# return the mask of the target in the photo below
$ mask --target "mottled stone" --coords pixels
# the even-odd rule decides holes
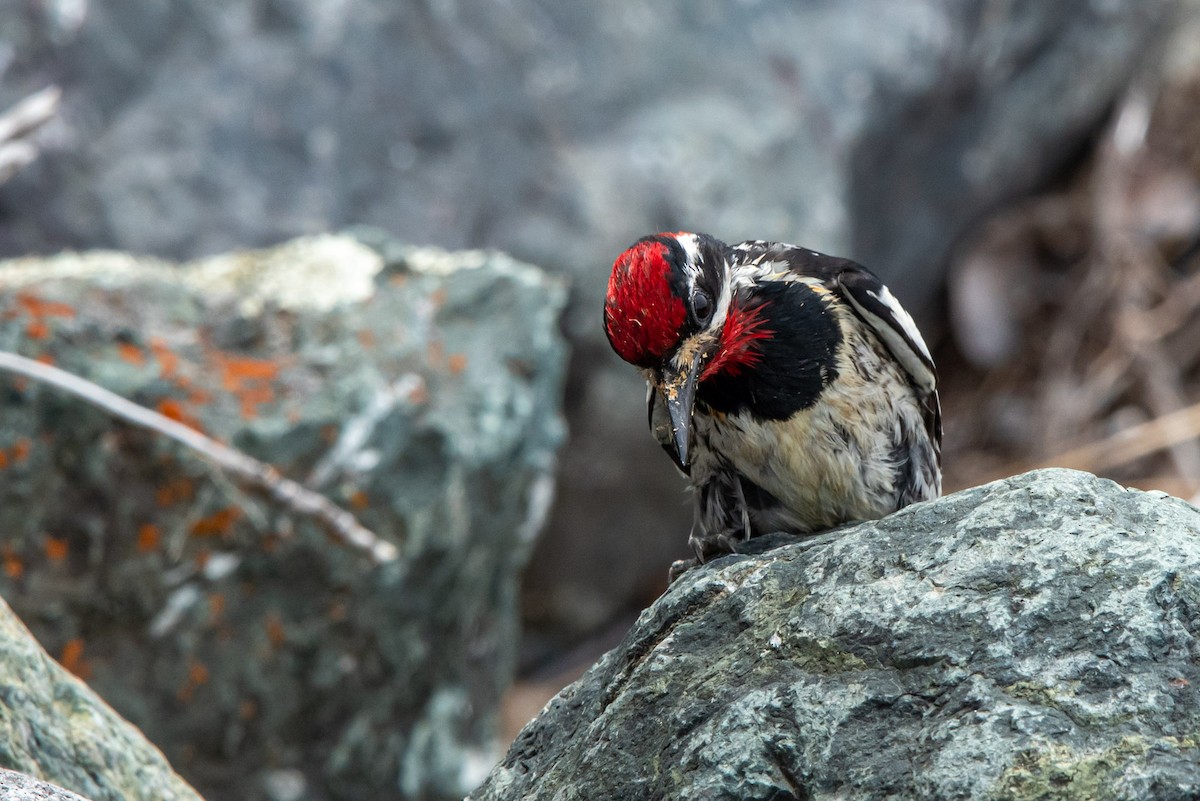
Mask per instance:
[[[45,783],[50,782],[73,790],[94,801],[202,801],[195,791],[173,771],[161,752],[134,727],[124,720],[82,681],[68,672],[46,653],[6,603],[0,600],[0,764],[12,770],[0,770],[0,799],[55,799],[74,801],[80,797]]]
[[[1045,469],[907,508],[887,518],[800,540],[780,536],[754,545],[761,553],[727,557],[688,572],[643,614],[622,644],[555,699],[519,736],[506,757],[471,799],[846,799],[1188,799],[1200,794],[1200,510],[1167,495],[1138,492],[1080,472]]]
[[[381,565],[330,537],[304,517],[247,492],[186,449],[50,387],[0,374],[0,529],[5,532],[0,590],[38,636],[163,749],[177,768],[212,799],[280,797],[300,787],[306,798],[461,798],[494,764],[498,699],[511,680],[517,637],[517,580],[552,498],[555,452],[564,432],[559,410],[565,347],[557,326],[566,293],[557,281],[500,253],[412,248],[364,231],[357,237],[325,236],[178,265],[116,253],[94,252],[0,262],[0,347],[47,360],[238,447],[340,504],[400,551],[400,560]]]

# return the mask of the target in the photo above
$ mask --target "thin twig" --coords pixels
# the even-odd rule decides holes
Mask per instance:
[[[353,515],[319,494],[282,475],[277,469],[225,445],[185,425],[126,399],[70,372],[9,352],[0,351],[0,368],[52,385],[87,401],[128,422],[159,433],[194,450],[251,489],[259,492],[299,514],[312,518],[339,540],[366,552],[378,563],[393,561],[399,556],[397,547],[361,525]]]

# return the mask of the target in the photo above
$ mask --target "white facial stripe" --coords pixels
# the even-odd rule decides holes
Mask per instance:
[[[684,252],[684,272],[687,284],[687,290],[689,299],[695,293],[697,280],[700,275],[698,239],[694,234],[678,234],[674,236]]]
[[[720,286],[720,293],[717,299],[712,321],[709,326],[711,330],[718,331],[722,330],[732,302],[733,284],[730,265],[728,260],[723,260],[722,268],[722,278]]]
[[[687,281],[689,296],[696,291],[696,283],[702,272],[700,265],[699,239],[695,234],[688,233],[675,236],[685,254],[685,273]],[[715,305],[712,319],[707,327],[708,330],[719,331],[724,324],[732,300],[732,288],[730,278],[730,266],[727,260],[720,266],[723,274],[719,296],[714,299]]]
[[[680,234],[675,236],[685,253],[686,263],[689,269],[689,273],[693,275],[698,271],[699,252],[698,243],[698,238],[693,234]]]

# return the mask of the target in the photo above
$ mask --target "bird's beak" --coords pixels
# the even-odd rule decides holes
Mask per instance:
[[[657,383],[661,394],[666,404],[671,424],[676,459],[681,468],[685,470],[689,467],[689,455],[692,426],[692,415],[697,383],[703,361],[702,355],[697,354],[683,370],[678,372],[668,368],[660,372]]]

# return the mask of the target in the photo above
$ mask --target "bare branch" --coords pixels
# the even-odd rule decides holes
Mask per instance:
[[[314,520],[337,539],[366,552],[379,564],[398,559],[398,548],[361,525],[353,515],[319,494],[282,475],[277,469],[223,444],[185,425],[122,397],[72,373],[10,352],[0,351],[0,368],[56,387],[89,402],[130,423],[159,433],[192,449],[251,489],[261,493],[291,510]]]

